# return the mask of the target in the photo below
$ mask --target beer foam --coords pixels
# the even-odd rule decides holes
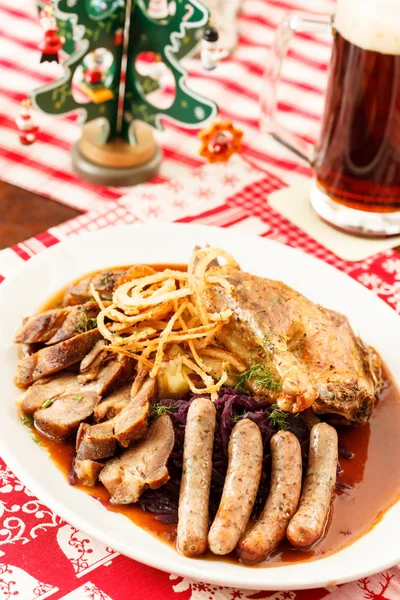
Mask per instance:
[[[339,0],[334,21],[335,28],[346,40],[363,49],[378,52],[384,54],[400,55],[400,0]]]

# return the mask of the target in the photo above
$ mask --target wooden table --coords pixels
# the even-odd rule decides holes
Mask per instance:
[[[0,249],[6,248],[33,236],[74,217],[79,216],[80,212],[57,202],[25,190],[0,181]]]

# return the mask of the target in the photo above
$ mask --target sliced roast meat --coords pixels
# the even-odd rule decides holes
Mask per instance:
[[[104,467],[103,463],[91,460],[75,459],[74,466],[74,471],[82,483],[86,486],[93,487],[97,483],[98,477],[101,471]]]
[[[58,308],[56,309],[52,309],[25,319],[22,326],[15,335],[14,342],[22,344],[23,343],[32,343],[47,342],[62,326],[68,316],[70,308]]]
[[[128,357],[124,356],[119,356],[118,358],[110,360],[101,366],[95,379],[85,383],[85,378],[80,375],[78,377],[78,381],[84,384],[85,389],[94,391],[103,397],[106,395],[118,386],[132,378],[134,370],[134,361]]]
[[[114,432],[119,444],[123,447],[128,447],[132,441],[145,437],[148,426],[148,421],[153,404],[153,400],[156,392],[156,379],[148,377],[142,385],[139,391],[121,411],[115,418]]]
[[[67,392],[74,393],[78,393],[81,388],[76,376],[72,373],[63,373],[54,377],[41,379],[31,386],[16,399],[16,403],[24,414],[31,415],[36,411],[41,408],[43,404]]]
[[[53,336],[49,337],[47,343],[48,345],[58,343],[95,328],[97,324],[96,318],[100,310],[100,308],[96,302],[87,302],[86,304],[71,307],[67,309],[60,309],[63,310],[67,310],[68,313],[60,328],[55,332]]]
[[[103,421],[106,419],[111,419],[121,412],[121,411],[131,400],[131,394],[132,384],[128,383],[108,396],[97,405],[94,412],[95,421]]]
[[[29,356],[33,354],[41,348],[38,344],[24,343],[19,345],[19,358],[23,358]]]
[[[48,436],[58,440],[66,440],[76,433],[81,422],[87,419],[91,416],[96,405],[100,400],[99,395],[94,392],[82,392],[77,394],[69,393],[60,396],[46,406],[36,411],[34,415],[34,423],[38,430]]]
[[[116,450],[117,444],[114,434],[114,421],[110,420],[105,422],[94,425],[90,425],[86,423],[81,423],[77,434],[76,443],[76,455],[77,459],[84,459],[97,460],[110,457],[114,455]]]
[[[90,364],[86,369],[82,370],[82,362],[80,368],[79,381],[82,383],[87,383],[92,381],[99,377],[101,369],[104,365],[111,357],[110,353],[103,349],[99,351],[95,348],[99,344],[103,344],[101,339],[94,347],[91,352],[96,349],[96,357],[92,360]],[[104,348],[104,345],[101,346]]]
[[[91,283],[102,299],[107,300],[111,300],[114,289],[119,285],[119,282],[126,273],[126,269],[121,269],[119,270],[105,270],[93,275],[84,278],[68,287],[65,292],[63,299],[63,305],[67,306],[71,305],[82,304],[88,301],[92,298]]]
[[[98,329],[94,329],[78,335],[70,339],[51,346],[45,347],[34,354],[21,359],[18,364],[15,382],[17,386],[26,387],[41,378],[45,376],[53,374],[81,361],[99,339],[102,337]]]
[[[104,340],[99,340],[81,362],[79,371],[80,370],[81,373],[85,373],[93,367],[94,364],[96,367],[103,362],[103,359],[108,355],[104,348],[107,344],[106,340],[102,339]]]
[[[171,419],[168,415],[163,415],[151,424],[147,437],[123,452],[120,456],[109,461],[101,472],[99,478],[111,495],[111,502],[118,504],[124,504],[135,503],[146,488],[157,489],[167,482],[169,478],[168,470],[166,466],[174,445],[174,431]]]

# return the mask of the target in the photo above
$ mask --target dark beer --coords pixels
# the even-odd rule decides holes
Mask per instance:
[[[350,208],[377,213],[400,211],[400,56],[391,55],[363,49],[351,43],[336,32],[333,50],[325,111],[320,141],[317,150],[316,173],[318,187],[333,200]]]

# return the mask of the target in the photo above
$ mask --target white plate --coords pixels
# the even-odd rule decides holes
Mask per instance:
[[[356,332],[379,351],[398,382],[400,382],[400,319],[387,305],[349,277],[308,255],[274,242],[229,230],[185,225],[140,225],[105,230],[71,239],[51,248],[28,262],[15,277],[0,286],[1,325],[0,330],[0,377],[2,392],[0,411],[0,454],[15,472],[39,498],[67,521],[122,553],[144,563],[169,572],[222,585],[254,589],[296,589],[325,586],[348,581],[380,571],[400,561],[400,547],[394,534],[400,527],[400,503],[394,506],[371,532],[340,552],[318,561],[271,568],[249,568],[236,564],[186,558],[136,526],[124,516],[108,511],[98,502],[83,492],[69,486],[60,472],[42,449],[32,442],[30,432],[19,422],[14,402],[16,390],[12,382],[18,355],[11,341],[22,316],[32,314],[47,298],[71,280],[91,270],[128,263],[185,263],[195,244],[209,244],[218,246],[232,253],[244,269],[255,274],[281,280],[303,293],[313,301],[346,314]]]

